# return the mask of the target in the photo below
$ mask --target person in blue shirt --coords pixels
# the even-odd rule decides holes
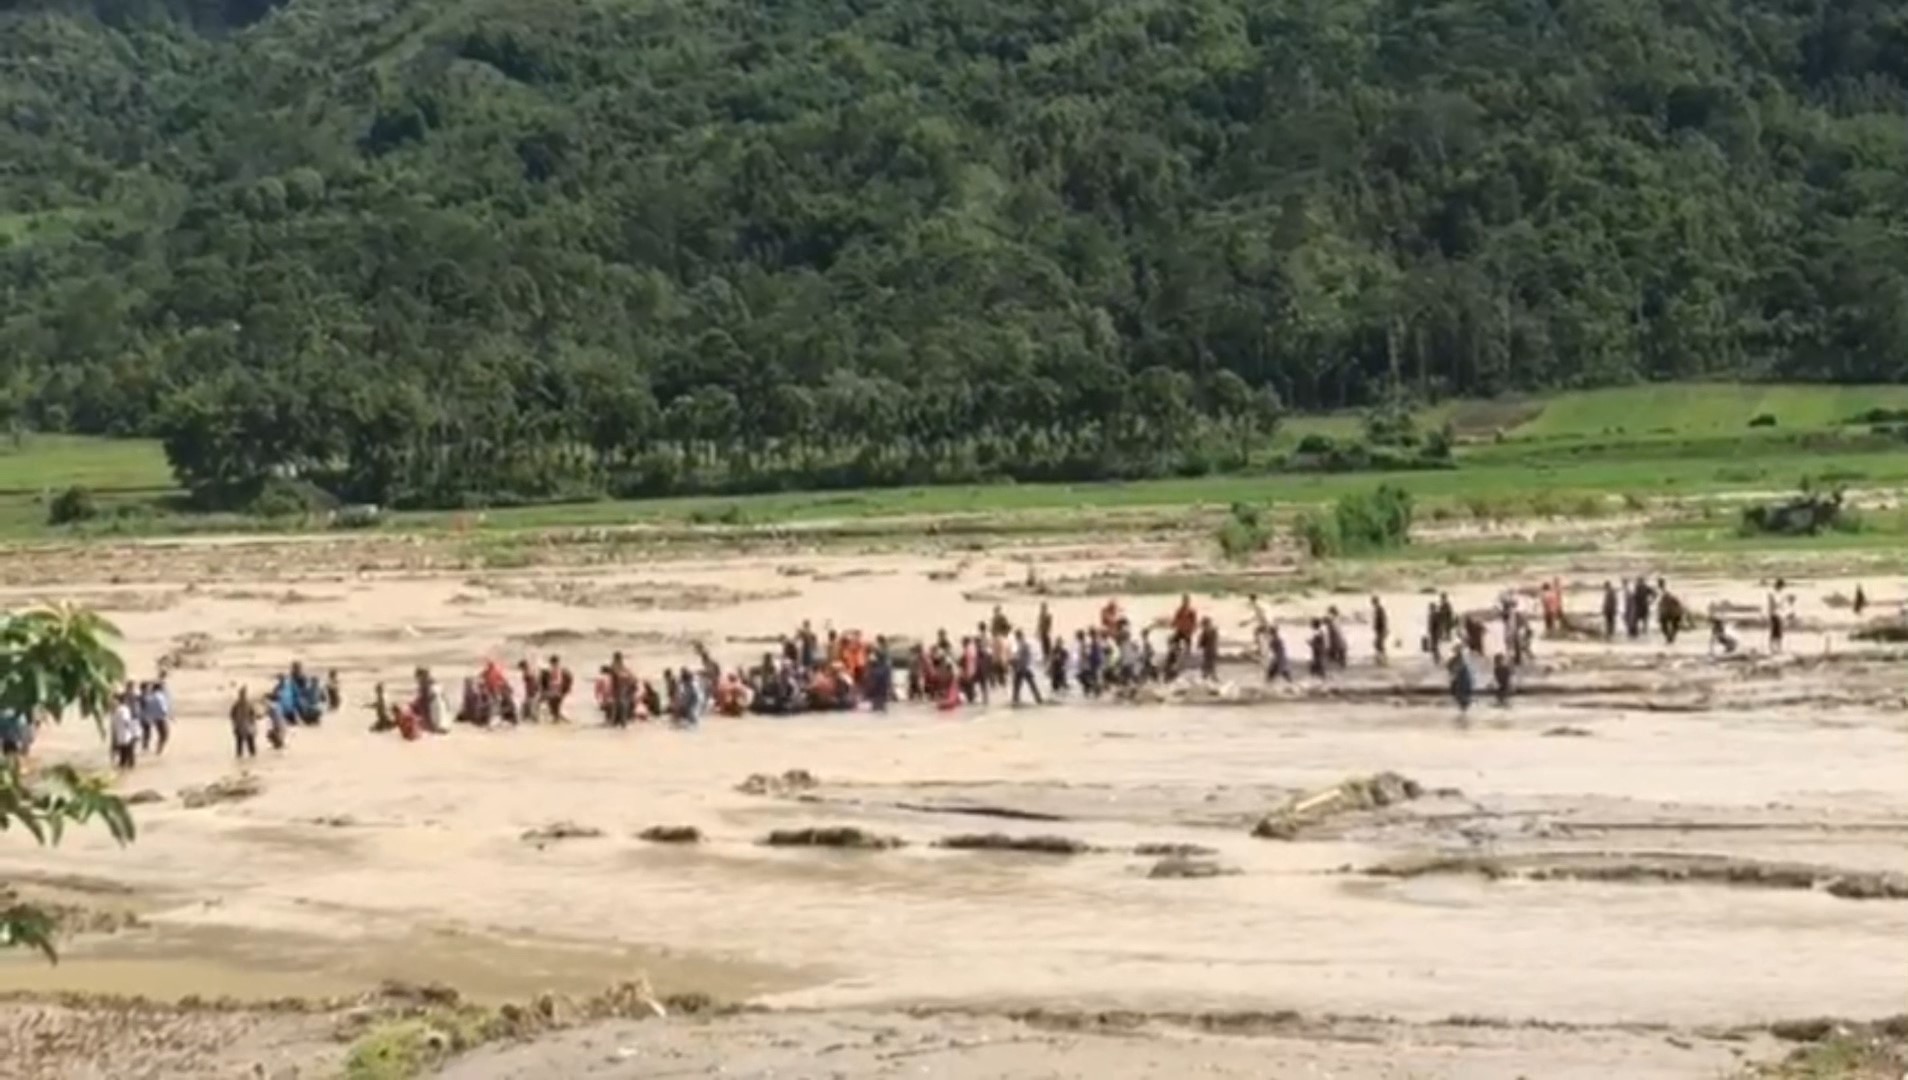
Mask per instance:
[[[316,726],[322,718],[324,711],[324,693],[322,685],[316,676],[309,675],[303,670],[302,663],[294,661],[284,681],[288,695],[287,702],[289,707],[284,717],[288,723],[299,723]]]
[[[170,696],[163,681],[155,681],[145,685],[139,700],[142,751],[162,755],[168,745],[172,718]]]
[[[266,699],[266,709],[271,726],[281,730],[287,726],[297,722],[298,712],[298,697],[295,680],[281,674],[275,680],[272,688]]]

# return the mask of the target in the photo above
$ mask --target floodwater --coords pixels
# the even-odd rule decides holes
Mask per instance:
[[[1908,900],[1844,900],[1825,891],[1679,883],[1366,876],[1351,872],[1409,855],[1669,854],[1810,863],[1834,870],[1908,871],[1908,676],[1900,659],[1847,644],[1849,613],[1826,602],[1850,581],[1811,581],[1798,588],[1797,662],[1717,665],[1697,633],[1679,642],[1543,644],[1532,686],[1577,681],[1587,688],[1459,715],[1439,697],[1406,692],[1441,680],[1428,660],[1399,645],[1388,668],[1371,665],[1367,629],[1352,626],[1355,695],[1339,701],[1301,693],[1227,704],[1098,704],[708,721],[699,731],[607,731],[590,722],[403,742],[366,731],[371,686],[431,664],[452,686],[483,659],[561,654],[582,673],[623,647],[642,674],[691,661],[687,641],[705,640],[726,663],[747,662],[800,620],[915,637],[974,625],[1001,596],[1013,617],[1031,624],[1036,598],[1012,597],[1031,560],[1045,579],[1160,566],[1160,554],[803,556],[799,567],[742,559],[548,571],[363,573],[288,549],[281,566],[248,552],[196,566],[192,579],[73,580],[122,625],[136,673],[193,633],[210,638],[172,678],[183,714],[167,756],[143,762],[122,786],[168,796],[137,810],[142,836],[124,850],[82,831],[56,851],[0,847],[0,876],[66,875],[129,886],[144,925],[74,941],[57,969],[16,957],[0,962],[0,987],[253,997],[350,993],[389,978],[448,981],[481,998],[590,988],[645,972],[658,989],[811,1008],[1035,1004],[1084,1008],[1276,1010],[1425,1019],[1469,1015],[1600,1023],[1728,1024],[1803,1014],[1869,1015],[1898,1009],[1908,989]],[[290,659],[342,672],[349,708],[253,766],[264,792],[251,800],[189,811],[176,792],[233,773],[223,707],[237,679],[256,688]],[[1382,769],[1446,791],[1291,842],[1252,838],[1252,822],[1293,795]],[[908,842],[887,852],[765,848],[772,828],[851,824]],[[973,831],[1070,836],[1103,850],[1072,856],[949,851],[933,841]],[[1194,880],[1152,880],[1135,844],[1199,843],[1233,874]],[[1362,617],[1363,595],[1281,596],[1273,610],[1297,647],[1296,622],[1333,604]],[[73,722],[43,738],[42,758],[105,761],[90,726]],[[801,798],[740,793],[743,778],[800,767],[821,781]],[[1698,612],[1713,598],[1759,603],[1756,581],[1676,581]],[[1396,637],[1416,640],[1425,596],[1388,590]],[[696,846],[651,845],[635,835],[649,825],[696,825],[707,839]],[[531,844],[522,833],[561,820],[601,829],[602,836]],[[1239,646],[1244,601],[1197,597]],[[1101,597],[1054,599],[1058,626],[1085,625]],[[1135,615],[1167,615],[1176,596],[1127,598]],[[1622,568],[1564,567],[1574,586],[1593,586]],[[1460,607],[1488,605],[1494,586],[1453,587]],[[1649,697],[1698,697],[1685,711],[1649,711]],[[1242,663],[1225,671],[1241,687],[1260,682]],[[985,817],[976,806],[1059,820]]]

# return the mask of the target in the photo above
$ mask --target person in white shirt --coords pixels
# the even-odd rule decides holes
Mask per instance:
[[[1271,622],[1264,606],[1256,594],[1250,594],[1247,601],[1251,617],[1243,625],[1249,625],[1252,631],[1255,649],[1262,660],[1269,655],[1270,633]]]
[[[114,707],[110,717],[109,731],[115,766],[121,770],[135,767],[137,750],[141,736],[141,726],[133,705],[133,698],[129,693],[120,697]]]
[[[1012,669],[1012,703],[1017,706],[1021,703],[1021,693],[1023,685],[1029,690],[1036,705],[1044,703],[1035,675],[1034,660],[1031,645],[1020,630],[1016,629],[1013,638]]]

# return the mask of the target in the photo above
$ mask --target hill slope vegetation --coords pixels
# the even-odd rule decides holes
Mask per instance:
[[[1709,376],[1882,383],[1908,379],[1908,13],[1880,0],[803,0],[45,0],[9,5],[0,25],[0,409],[41,430],[162,434],[182,480],[209,502],[245,499],[272,473],[298,472],[344,498],[439,504],[496,498],[986,477],[1065,478],[1204,470],[1237,462],[1283,407],[1340,408],[1406,390],[1430,397]]]

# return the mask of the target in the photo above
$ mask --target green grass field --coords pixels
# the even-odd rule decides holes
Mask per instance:
[[[1825,429],[1841,424],[1871,408],[1908,409],[1908,386],[1802,386],[1734,384],[1663,384],[1659,385],[1566,393],[1546,400],[1540,413],[1507,433],[1514,439],[1594,438],[1608,435],[1694,437],[1746,435],[1752,418],[1765,414],[1776,418],[1775,432]]]
[[[1421,429],[1448,422],[1477,440],[1460,448],[1458,469],[1400,473],[1239,475],[1126,483],[962,486],[568,504],[492,510],[482,514],[483,528],[501,530],[592,527],[635,523],[764,525],[963,515],[1028,515],[1028,531],[1063,526],[1062,517],[1083,510],[1203,510],[1244,502],[1285,510],[1324,502],[1383,483],[1399,484],[1421,500],[1428,514],[1463,511],[1471,516],[1602,512],[1660,499],[1734,490],[1789,490],[1808,480],[1873,487],[1908,487],[1908,445],[1838,425],[1871,406],[1908,408],[1908,387],[1793,387],[1681,384],[1571,393],[1544,400],[1445,403],[1417,415]],[[75,484],[92,489],[103,506],[152,503],[173,488],[162,452],[156,442],[31,435],[17,446],[0,444],[0,536],[23,540],[46,536],[45,498]],[[158,514],[118,525],[125,532],[228,531],[260,527],[243,517],[188,518]],[[1309,432],[1356,439],[1361,417],[1339,414],[1293,418],[1276,441],[1286,446]],[[421,513],[399,515],[404,527],[441,528],[472,515]],[[1748,428],[1749,418],[1766,411],[1779,419],[1773,428]],[[1032,519],[1043,511],[1054,520],[1047,527]],[[896,520],[893,532],[914,527]]]
[[[103,493],[120,492],[133,493],[169,491],[175,483],[158,442],[150,440],[112,440],[60,435],[28,435],[17,444],[0,440],[0,495],[38,495],[44,492],[57,493],[77,484]]]

